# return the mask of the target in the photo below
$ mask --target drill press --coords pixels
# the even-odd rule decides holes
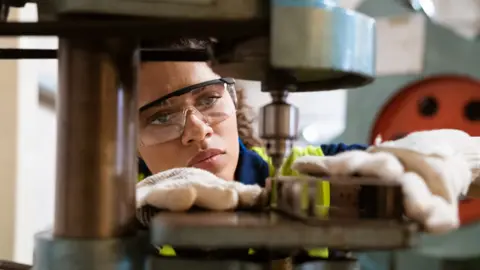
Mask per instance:
[[[368,222],[364,224],[323,222],[321,226],[310,226],[280,216],[229,213],[167,214],[155,218],[149,233],[138,233],[132,225],[135,218],[136,140],[136,69],[143,56],[140,45],[144,39],[162,41],[186,37],[215,39],[215,43],[205,53],[215,66],[228,68],[238,73],[238,78],[263,81],[263,90],[271,93],[273,102],[262,109],[262,134],[277,170],[297,136],[298,109],[287,103],[288,92],[332,90],[362,86],[372,81],[374,74],[375,32],[374,20],[361,14],[337,7],[334,0],[220,0],[145,1],[105,0],[94,1],[80,0],[37,1],[40,22],[30,23],[3,22],[0,26],[0,36],[58,36],[60,40],[58,53],[59,73],[58,141],[55,222],[53,231],[40,233],[36,238],[34,269],[182,269],[187,266],[214,269],[229,269],[233,267],[244,267],[248,269],[264,269],[271,264],[233,261],[223,262],[150,258],[149,247],[170,244],[176,247],[192,247],[224,249],[252,246],[274,249],[320,247],[352,249],[388,249],[410,246],[412,228],[395,222]],[[22,6],[26,1],[1,1],[2,6]],[[342,269],[353,266],[348,262]],[[321,268],[324,262],[317,262]]]
[[[293,142],[298,138],[298,109],[287,102],[288,92],[320,91],[359,87],[370,83],[373,79],[375,72],[375,25],[373,19],[361,14],[340,8],[335,5],[337,1],[273,1],[273,7],[271,11],[271,33],[270,62],[273,69],[267,78],[263,90],[271,93],[272,102],[261,109],[260,136],[266,140],[267,152],[272,159],[274,166],[278,169],[285,155],[288,154]]]

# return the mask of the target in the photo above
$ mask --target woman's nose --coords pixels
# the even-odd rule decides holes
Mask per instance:
[[[213,132],[212,128],[208,124],[204,122],[201,116],[197,116],[194,112],[187,112],[184,130],[182,137],[182,144],[187,145],[204,141],[208,137],[212,136]]]

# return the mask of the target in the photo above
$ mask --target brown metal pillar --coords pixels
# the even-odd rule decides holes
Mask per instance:
[[[137,117],[136,102],[136,77],[138,62],[135,44],[117,40],[61,39],[59,45],[59,87],[57,112],[58,126],[56,196],[54,235],[58,237],[103,238],[116,237],[128,234],[135,216],[136,148]]]

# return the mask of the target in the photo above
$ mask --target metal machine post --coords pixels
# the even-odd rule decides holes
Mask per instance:
[[[139,59],[135,42],[124,41],[117,39],[97,39],[60,38],[58,57],[59,65],[58,143],[55,220],[53,232],[40,234],[37,238],[34,269],[70,269],[74,268],[87,269],[133,269],[131,246],[136,233],[134,226],[135,218],[136,149],[137,115],[136,83]]]
[[[60,39],[59,48],[59,75],[58,140],[56,196],[54,235],[58,237],[81,238],[103,238],[118,237],[132,234],[132,223],[135,218],[136,140],[137,124],[136,95],[136,74],[139,60],[135,44],[118,40],[65,39]]]

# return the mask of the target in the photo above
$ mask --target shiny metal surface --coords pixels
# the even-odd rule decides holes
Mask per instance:
[[[148,235],[144,233],[135,234],[130,237],[120,238],[96,239],[85,239],[67,238],[55,237],[51,231],[46,231],[35,234],[35,250],[32,270],[137,270],[143,270],[147,254],[151,249],[148,240]]]
[[[222,48],[216,55],[222,68],[229,71],[229,75],[240,79],[261,80],[270,87],[266,91],[273,91],[286,88],[290,91],[315,91],[359,87],[371,82],[375,74],[375,20],[362,14],[336,6],[336,1],[328,0],[319,1],[297,0],[274,0],[270,1],[258,0],[197,0],[172,1],[104,0],[98,1],[76,0],[61,0],[56,2],[56,10],[61,14],[84,14],[125,15],[146,18],[150,17],[162,21],[174,19],[197,25],[206,20],[218,20],[214,28],[219,29],[223,26],[222,21],[247,23],[256,20],[270,23],[270,32],[253,32],[247,37],[224,43],[229,38],[219,39],[215,36]],[[191,32],[183,28],[184,37],[212,37],[199,31]],[[239,34],[232,30],[227,35],[232,39]],[[259,27],[252,28],[252,32]],[[170,31],[165,28],[164,33]]]
[[[136,69],[138,61],[135,52],[135,43],[115,40],[61,39],[59,45],[59,85],[57,113],[58,119],[56,199],[54,233],[58,237],[105,238],[122,236],[129,233],[135,218],[136,148],[137,117],[136,102]]]
[[[271,93],[272,99],[272,103],[268,104],[261,108],[259,124],[260,124],[260,137],[265,141],[267,154],[271,157],[275,168],[279,168],[283,160],[285,154],[289,153],[294,141],[298,138],[299,109],[287,102],[288,91],[276,91]]]
[[[313,226],[286,217],[275,213],[221,212],[175,213],[168,213],[164,212],[157,215],[152,221],[150,230],[152,244],[159,246],[168,244],[179,248],[183,247],[205,249],[252,248],[259,247],[269,249],[287,248],[286,249],[329,247],[333,249],[346,250],[378,250],[408,248],[415,244],[416,240],[417,225],[408,223],[404,224],[398,222],[385,220],[360,220],[330,219],[319,221]]]
[[[287,76],[274,79],[283,80],[290,85],[289,91],[314,91],[358,87],[372,82],[376,73],[375,61],[376,57],[376,31],[374,19],[354,11],[338,7],[331,1],[313,1],[273,0],[271,8],[271,29],[270,64],[277,69],[284,70],[291,78]]]
[[[364,15],[337,7],[335,1],[311,1],[271,0],[271,30],[269,48],[264,40],[258,39],[254,42],[246,43],[239,47],[238,57],[243,60],[243,64],[231,64],[226,67],[237,71],[239,76],[243,74],[251,75],[252,71],[259,74],[258,67],[266,66],[259,55],[269,51],[270,69],[265,68],[265,75],[256,75],[265,82],[264,91],[271,92],[273,101],[261,109],[260,122],[260,137],[265,141],[267,153],[272,159],[273,164],[276,169],[280,168],[285,156],[289,154],[294,141],[298,139],[298,109],[286,102],[287,92],[304,91],[315,91],[357,87],[370,83],[375,75],[376,36],[375,27],[375,20]],[[258,68],[245,68],[254,65]]]

